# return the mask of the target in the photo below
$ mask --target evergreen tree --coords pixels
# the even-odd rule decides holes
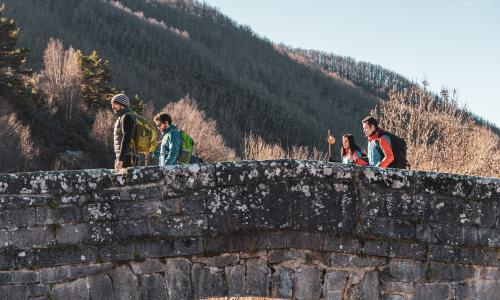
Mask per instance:
[[[26,60],[27,49],[16,47],[17,41],[17,37],[19,30],[16,24],[13,20],[1,17],[4,9],[4,5],[0,3],[0,91],[12,90],[16,90],[23,85],[22,76],[29,74],[29,72],[20,68]]]
[[[140,99],[138,95],[137,94],[132,98],[130,100],[130,108],[137,113],[141,115],[144,111],[144,102]]]
[[[80,89],[80,93],[86,105],[92,108],[97,108],[109,106],[109,99],[116,93],[116,89],[112,85],[112,77],[109,68],[109,64],[108,60],[103,60],[94,50],[90,55],[85,55],[82,51],[78,50],[77,53],[82,74],[82,81]]]

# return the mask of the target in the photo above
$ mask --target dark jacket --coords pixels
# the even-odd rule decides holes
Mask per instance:
[[[135,132],[135,118],[133,112],[130,108],[126,108],[119,112],[118,118],[116,121],[114,127],[114,148],[116,159],[120,161],[124,161],[124,156],[133,156],[133,147],[132,143]]]

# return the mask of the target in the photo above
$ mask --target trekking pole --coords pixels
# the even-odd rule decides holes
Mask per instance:
[[[331,133],[330,129],[327,130],[327,134],[328,152],[328,161],[333,161],[332,156],[332,144],[336,143],[334,138],[331,134]]]

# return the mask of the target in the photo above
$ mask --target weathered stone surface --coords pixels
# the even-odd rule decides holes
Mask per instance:
[[[364,231],[365,235],[377,238],[397,239],[401,239],[406,240],[414,238],[415,232],[415,228],[409,221],[391,219],[375,218],[369,218],[365,218],[363,223],[364,227]]]
[[[233,265],[238,263],[240,259],[239,254],[233,253],[226,253],[217,256],[207,257],[193,257],[192,260],[194,262],[216,267],[225,267],[229,265]]]
[[[278,250],[273,250],[269,251],[268,256],[268,262],[273,264],[278,263],[289,260],[297,260],[303,258],[305,258],[305,254],[301,252],[293,250],[280,249]]]
[[[291,269],[286,267],[278,266],[274,272],[272,276],[272,280],[271,295],[272,297],[283,298],[287,299],[288,298],[292,298],[293,291],[294,275],[294,271]]]
[[[321,295],[322,290],[321,279],[321,271],[317,266],[313,265],[304,265],[299,268],[295,274],[294,294],[297,299],[304,300],[308,300],[319,299]]]
[[[401,282],[385,281],[383,285],[383,290],[386,292],[404,293],[411,294],[414,292],[414,283]]]
[[[377,257],[373,257],[361,256],[349,254],[337,253],[333,253],[330,257],[330,266],[350,267],[361,268],[368,267],[372,267],[386,264],[387,263],[386,259]]]
[[[447,281],[462,281],[470,278],[474,276],[474,270],[471,266],[467,266],[452,264],[446,264],[440,263],[430,262],[429,267],[427,271],[427,280],[430,281],[440,282]]]
[[[57,227],[55,233],[55,238],[58,244],[62,245],[69,244],[75,244],[87,241],[91,238],[89,234],[87,224],[66,224],[63,226]]]
[[[246,264],[246,269],[245,294],[251,296],[269,296],[269,291],[271,272],[266,263],[266,262],[260,259],[249,259]]]
[[[342,300],[344,295],[344,291],[347,281],[348,272],[342,271],[331,271],[326,273],[324,279],[324,283],[323,298],[330,300]]]
[[[133,273],[128,266],[121,266],[112,270],[109,274],[110,278],[112,282],[114,292],[116,299],[125,300],[140,299],[140,292],[138,278]]]
[[[21,270],[19,271],[0,271],[0,285],[9,284],[22,284],[38,282],[39,280],[39,272],[35,271]]]
[[[99,274],[89,277],[88,279],[90,298],[93,299],[100,299],[105,300],[110,299],[108,300],[116,299],[112,285],[111,280],[107,275],[103,274]]]
[[[86,278],[82,278],[71,282],[61,284],[57,284],[53,287],[51,291],[51,295],[52,299],[57,300],[75,299],[82,300],[86,300],[90,299],[90,292],[88,286],[88,282]]]
[[[415,291],[415,295],[414,299],[417,300],[441,299],[449,299],[451,295],[451,287],[447,284],[439,284],[441,283],[433,284],[424,284],[420,283],[416,284]]]
[[[457,299],[467,299],[484,300],[488,300],[492,299],[496,300],[500,299],[500,295],[498,292],[498,288],[500,285],[500,281],[488,280],[483,280],[479,282],[470,282],[460,283],[457,287],[456,291],[456,295]]]
[[[198,299],[210,297],[218,297],[225,296],[227,290],[226,283],[223,276],[223,269],[218,268],[214,267],[208,267],[202,266],[198,264],[194,264],[192,270],[192,281],[194,289],[194,298]]]
[[[142,292],[141,299],[147,300],[166,299],[190,299],[188,298],[167,298],[167,294],[165,282],[165,278],[159,274],[145,274],[140,277],[140,284]]]
[[[236,266],[225,267],[225,274],[227,282],[227,294],[230,296],[240,296],[244,295],[245,291],[245,265],[234,265]]]
[[[0,299],[27,299],[28,295],[28,290],[26,286],[20,285],[4,285],[0,286]]]
[[[426,276],[427,268],[426,264],[416,261],[408,260],[392,259],[389,264],[389,271],[388,275],[390,276],[391,280],[402,282],[422,282],[426,280]]]
[[[377,271],[365,272],[363,279],[356,285],[351,287],[348,292],[348,299],[380,299],[379,277],[379,273]]]
[[[167,292],[169,299],[190,299],[193,297],[192,293],[192,289],[190,273],[191,269],[191,262],[186,259],[167,259],[165,265],[165,280]]]
[[[136,274],[142,274],[155,273],[164,272],[165,270],[165,265],[160,261],[156,259],[148,259],[142,262],[131,262],[130,264],[132,271]]]

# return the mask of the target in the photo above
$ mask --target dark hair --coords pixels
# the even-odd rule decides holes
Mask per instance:
[[[154,118],[155,121],[163,123],[168,122],[169,125],[172,124],[172,119],[170,115],[166,113],[158,113]]]
[[[374,125],[377,130],[378,128],[378,122],[373,116],[369,116],[365,118],[362,121],[362,123],[366,123],[370,126]]]
[[[355,142],[354,136],[351,134],[346,134],[341,137],[343,138],[347,138],[349,143],[349,149],[344,149],[343,145],[341,148],[341,159],[347,154],[351,154],[358,150],[361,151],[361,149]],[[349,151],[348,153],[345,151]]]

